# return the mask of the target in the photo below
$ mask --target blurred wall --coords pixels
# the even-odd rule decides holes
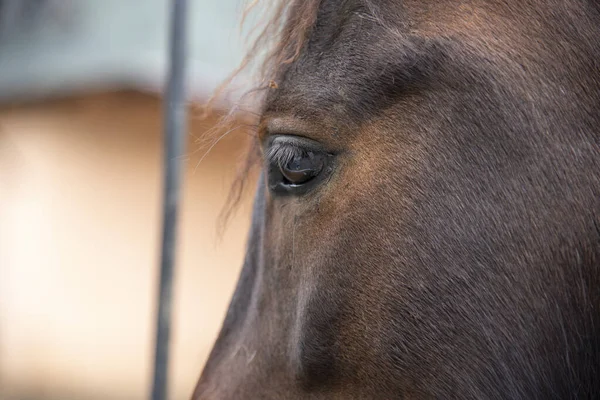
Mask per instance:
[[[103,90],[110,88],[133,88],[161,92],[167,75],[169,58],[168,45],[171,0],[0,0],[0,102],[9,101],[53,98],[59,95],[84,94],[92,89]],[[247,0],[188,0],[187,90],[190,97],[205,100],[242,60],[252,25],[264,14],[264,7],[261,3],[250,13],[247,26],[240,31],[238,25]],[[244,87],[247,77],[243,71],[229,91],[239,84]]]
[[[158,99],[140,94],[123,92],[86,96],[19,107],[0,108],[0,392],[5,398],[36,399],[139,399],[147,397],[151,379],[155,309],[160,233],[160,216],[162,173],[161,109]],[[188,399],[221,323],[240,268],[248,225],[251,193],[246,196],[222,240],[216,239],[217,217],[223,205],[244,140],[245,134],[231,135],[222,140],[198,166],[198,161],[207,148],[200,150],[194,138],[201,137],[215,120],[203,125],[192,116],[178,243],[171,373],[171,399]]]

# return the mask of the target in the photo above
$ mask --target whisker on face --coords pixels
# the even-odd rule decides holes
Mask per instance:
[[[233,132],[234,132],[239,129],[244,128],[244,126],[238,126],[229,130],[224,133],[213,142],[197,163],[193,171],[193,173],[195,173],[202,162],[216,145],[227,136]]]

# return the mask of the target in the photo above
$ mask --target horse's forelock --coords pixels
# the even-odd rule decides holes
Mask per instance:
[[[239,65],[217,88],[204,106],[201,118],[206,118],[212,113],[217,99],[226,94],[233,80],[244,72],[256,67],[253,86],[241,96],[241,100],[222,116],[216,126],[207,133],[208,141],[214,143],[228,133],[242,129],[252,133],[256,131],[259,114],[252,110],[245,109],[241,102],[249,99],[254,108],[262,105],[265,89],[277,87],[276,78],[281,67],[294,61],[299,55],[302,48],[306,42],[310,31],[316,20],[317,12],[322,0],[266,0],[263,5],[269,11],[252,30],[259,31]],[[260,158],[257,141],[251,140],[244,160],[240,165],[220,218],[219,230],[222,231],[241,200],[250,170],[257,165]],[[249,13],[260,4],[260,0],[252,0],[244,10],[241,20],[242,27]]]

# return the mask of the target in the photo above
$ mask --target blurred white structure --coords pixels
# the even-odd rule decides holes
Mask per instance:
[[[167,45],[169,14],[169,0],[1,0],[0,5],[0,96],[0,101],[11,101],[86,92],[96,88],[130,88],[160,91],[165,77],[167,62]],[[190,57],[189,78],[191,95],[200,98],[207,95],[241,60],[243,48],[243,36],[238,28],[243,2],[236,0],[190,0]]]

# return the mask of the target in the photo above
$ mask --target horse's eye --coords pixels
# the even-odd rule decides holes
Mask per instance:
[[[323,156],[314,154],[314,152],[310,151],[303,154],[296,155],[284,165],[279,165],[280,172],[287,182],[292,185],[300,185],[305,183],[316,177],[320,173],[323,168],[324,164]]]
[[[330,162],[332,155],[324,151],[318,143],[307,139],[293,136],[279,136],[271,140],[266,155],[269,188],[276,194],[293,194],[297,195],[305,193],[317,185],[331,170]]]

